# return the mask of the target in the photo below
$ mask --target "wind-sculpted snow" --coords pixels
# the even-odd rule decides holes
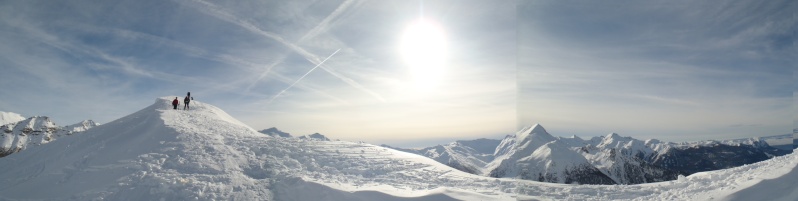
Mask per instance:
[[[673,181],[639,185],[614,185],[606,186],[553,184],[507,178],[493,178],[474,175],[456,170],[426,157],[368,144],[342,141],[324,141],[265,136],[231,117],[219,108],[197,101],[192,102],[192,111],[172,110],[169,97],[157,99],[155,104],[115,121],[92,128],[79,135],[61,139],[0,159],[0,200],[564,200],[700,200],[729,198],[740,200],[751,199],[749,190],[767,189],[769,198],[795,200],[795,168],[798,155],[793,154],[738,168],[697,174]],[[536,157],[558,156],[543,151],[557,152],[559,145],[544,143]]]

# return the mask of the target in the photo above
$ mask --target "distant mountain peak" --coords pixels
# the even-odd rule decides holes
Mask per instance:
[[[530,140],[543,141],[547,142],[555,140],[555,138],[545,130],[542,125],[538,124],[534,124],[534,125],[521,130],[517,135],[518,142],[522,142]]]
[[[62,127],[58,126],[52,121],[50,117],[44,116],[33,116],[28,118],[23,118],[22,120],[9,123],[0,126],[0,157],[4,157],[14,153],[22,151],[33,145],[41,145],[49,143],[63,136],[83,132],[100,125],[92,120],[85,120],[78,123]],[[8,113],[2,114],[7,115]]]
[[[0,125],[3,125],[11,123],[15,123],[26,119],[21,115],[16,113],[10,112],[6,112],[0,111]]]
[[[68,133],[69,134],[86,131],[87,130],[94,127],[99,126],[100,124],[95,122],[92,120],[85,120],[78,123],[72,125],[66,126],[61,129]]]
[[[275,127],[270,127],[272,128],[264,129],[257,132],[259,132],[274,137],[282,137],[289,138],[293,136],[289,134],[289,133],[281,131]]]
[[[319,133],[315,133],[313,134],[312,134],[304,136],[300,136],[299,139],[319,140],[322,141],[330,141],[330,139],[323,135]]]

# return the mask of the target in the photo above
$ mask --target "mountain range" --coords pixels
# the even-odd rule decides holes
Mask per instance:
[[[195,100],[191,110],[173,110],[168,96],[156,99],[154,104],[126,116],[82,132],[62,137],[39,146],[28,146],[25,150],[0,159],[0,200],[287,200],[579,200],[796,200],[798,196],[798,165],[798,153],[780,156],[745,166],[682,176],[673,181],[647,185],[565,185],[510,178],[493,178],[463,172],[423,156],[360,142],[310,140],[291,137],[275,137],[260,133],[215,106]],[[467,157],[469,152],[486,153],[495,150],[485,160],[512,159],[537,146],[533,153],[516,161],[498,162],[497,168],[507,163],[527,166],[505,168],[521,175],[560,181],[561,175],[577,175],[561,180],[570,183],[606,182],[608,175],[593,177],[579,171],[596,173],[594,168],[581,166],[584,161],[564,161],[557,158],[578,158],[579,154],[589,162],[593,161],[585,156],[585,152],[594,153],[587,145],[616,146],[601,139],[557,138],[551,142],[542,143],[527,139],[551,139],[542,128],[532,127],[500,141],[483,139],[471,141],[459,141],[450,147]],[[558,171],[536,175],[524,167],[540,167]],[[36,120],[40,125],[47,125],[47,121]],[[491,174],[484,167],[481,174]],[[552,162],[537,163],[538,159]],[[624,155],[616,150],[615,156]],[[609,136],[617,140],[624,137]],[[573,147],[583,143],[581,149]]]
[[[480,175],[501,178],[506,177],[555,183],[606,184],[635,184],[674,180],[680,175],[688,175],[699,172],[730,168],[765,160],[773,157],[791,153],[792,150],[779,149],[769,146],[765,139],[744,139],[674,143],[652,139],[643,141],[614,133],[589,139],[583,139],[576,136],[568,137],[553,137],[539,123],[522,129],[515,134],[506,136],[503,140],[481,139],[466,141],[457,141],[449,144],[417,149],[392,148],[425,156],[462,171]]]
[[[270,127],[272,128],[264,129],[257,132],[265,134],[273,137],[294,138],[290,133],[284,132],[274,127]],[[330,139],[323,135],[319,133],[314,133],[314,134],[299,136],[295,138],[300,139],[313,140],[324,141],[330,141]]]
[[[71,135],[82,132],[99,125],[99,124],[91,120],[85,120],[81,122],[67,126],[61,127],[52,122],[50,118],[46,116],[36,116],[25,118],[18,114],[7,112],[0,112],[2,118],[3,124],[0,128],[1,133],[0,136],[0,157],[4,157],[23,150],[30,146],[43,145],[63,136]]]

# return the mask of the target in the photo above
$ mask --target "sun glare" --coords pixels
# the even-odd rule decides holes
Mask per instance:
[[[403,33],[400,50],[403,58],[408,66],[410,76],[417,88],[428,90],[436,86],[444,76],[446,56],[446,39],[442,28],[434,23],[423,19],[419,19],[408,26]]]

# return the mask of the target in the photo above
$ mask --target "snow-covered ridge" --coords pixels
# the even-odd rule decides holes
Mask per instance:
[[[270,127],[272,128],[264,129],[257,132],[262,133],[272,137],[274,137],[293,138],[293,136],[289,133],[280,130],[275,127]],[[297,139],[310,140],[330,141],[330,139],[323,135],[319,133],[313,133],[313,134],[298,136]]]
[[[416,154],[430,158],[438,162],[462,171],[478,175],[483,175],[483,167],[494,158],[493,152],[500,142],[499,140],[480,138],[482,139],[468,140],[460,140],[447,144],[424,148],[411,149],[407,149],[392,147],[388,145],[381,145],[381,146],[397,150]]]
[[[192,110],[172,110],[169,97],[158,98],[154,104],[130,115],[96,127],[82,133],[0,159],[0,166],[7,167],[0,174],[0,193],[0,199],[89,200],[107,199],[114,200],[191,200],[195,199],[220,200],[320,200],[334,198],[349,200],[391,200],[429,196],[437,200],[471,199],[510,200],[510,186],[500,186],[498,181],[473,182],[467,173],[460,172],[427,158],[372,145],[351,142],[306,140],[268,137],[241,123],[217,107],[198,101],[192,102]],[[475,193],[485,191],[494,192],[489,194]],[[37,191],[42,188],[51,190]]]
[[[274,137],[284,137],[288,138],[293,137],[290,133],[284,132],[280,130],[275,127],[270,127],[272,128],[265,129],[258,131],[258,132]]]
[[[318,133],[313,133],[315,134],[312,134],[304,136],[299,136],[298,139],[315,140],[326,141],[330,141],[330,139],[323,135]]]
[[[63,136],[70,135],[85,131],[98,125],[100,125],[90,120],[86,120],[82,122],[68,126],[60,127],[53,123],[49,117],[45,116],[36,116],[10,123],[0,126],[0,131],[3,131],[0,135],[0,157],[2,157],[25,150],[27,147],[46,144]]]
[[[672,181],[641,185],[563,185],[513,179],[484,177],[458,171],[428,158],[373,145],[355,142],[303,140],[292,138],[267,137],[234,119],[217,107],[195,100],[193,110],[172,110],[168,99],[160,98],[152,105],[122,118],[90,129],[78,135],[67,137],[0,159],[0,200],[287,200],[532,200],[703,200],[718,199],[755,200],[759,198],[773,200],[797,200],[798,184],[796,180],[798,154],[792,154],[737,168],[696,174]],[[558,146],[556,142],[543,144],[534,157],[541,158],[557,155]],[[540,165],[557,166],[561,163]]]
[[[688,175],[696,172],[728,168],[763,160],[788,153],[790,151],[780,151],[768,146],[764,138],[680,143],[663,142],[655,139],[640,140],[613,133],[586,140],[576,136],[568,137],[554,137],[538,124],[522,128],[517,134],[507,136],[496,145],[492,156],[479,155],[472,152],[464,151],[467,147],[454,143],[421,149],[397,149],[429,157],[462,171],[494,177],[508,177],[560,183],[619,184],[632,184],[674,180],[679,174]],[[710,159],[695,160],[699,158],[716,156]],[[544,154],[557,154],[557,156],[548,156]]]

